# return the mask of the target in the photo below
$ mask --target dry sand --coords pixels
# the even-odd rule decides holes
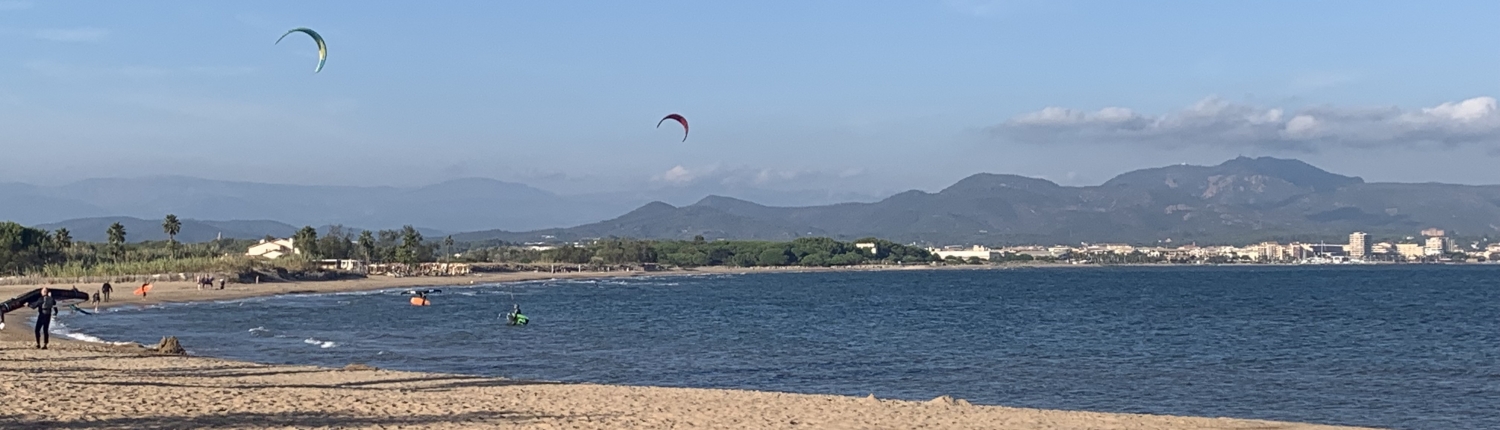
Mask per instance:
[[[137,348],[54,340],[49,350],[33,349],[25,312],[8,314],[7,326],[0,334],[0,429],[86,428],[184,429],[273,428],[386,428],[751,429],[791,428],[832,429],[1331,429],[1335,427],[1250,420],[1058,411],[970,405],[960,400],[914,402],[852,397],[742,391],[549,383],[425,373],[256,364],[208,358],[153,355]],[[633,274],[543,274],[524,273],[455,278],[391,278],[294,284],[231,285],[230,289],[199,291],[190,283],[160,283],[146,299],[128,295],[134,286],[117,286],[116,303],[142,304],[163,301],[216,300],[300,291],[323,292],[511,281],[544,278]],[[9,297],[37,286],[0,286],[0,297]],[[732,272],[725,269],[697,273]]]

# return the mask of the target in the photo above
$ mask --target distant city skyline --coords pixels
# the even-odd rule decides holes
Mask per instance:
[[[1368,1],[1216,3],[1173,1],[1136,3],[949,0],[891,4],[848,1],[717,4],[520,3],[500,2],[313,4],[292,1],[107,3],[0,2],[0,40],[7,40],[7,59],[0,62],[0,133],[7,155],[0,159],[0,180],[54,185],[87,178],[183,175],[221,180],[298,184],[419,186],[462,177],[494,178],[568,194],[649,189],[725,188],[874,196],[914,189],[935,191],[973,173],[988,172],[1040,177],[1065,185],[1096,185],[1121,172],[1178,163],[1212,165],[1237,155],[1297,158],[1333,172],[1383,182],[1500,183],[1491,166],[1500,159],[1500,47],[1500,4],[1472,0],[1427,4]],[[316,29],[329,41],[328,66],[316,75],[310,40],[273,41],[284,31],[302,25]],[[657,118],[678,111],[694,123],[687,143],[674,130],[652,128]]]

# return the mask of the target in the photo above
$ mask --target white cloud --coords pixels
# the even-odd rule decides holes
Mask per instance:
[[[678,165],[660,175],[658,179],[669,183],[680,184],[690,183],[695,177],[694,173],[683,166]]]
[[[1323,146],[1369,147],[1429,144],[1452,145],[1475,144],[1500,144],[1500,115],[1495,97],[1480,97],[1414,110],[1395,108],[1313,107],[1291,113],[1279,108],[1268,108],[1234,103],[1211,97],[1181,110],[1159,115],[1142,114],[1126,108],[1112,107],[1091,111],[1052,107],[1017,116],[990,129],[997,135],[1029,143],[1133,143],[1180,147],[1208,145],[1231,146],[1249,146],[1313,152]]]
[[[33,36],[38,39],[60,42],[95,42],[103,40],[109,35],[109,31],[106,29],[87,27],[82,28],[64,29],[46,29],[36,31]]]
[[[725,167],[718,164],[705,166],[692,168],[679,165],[652,177],[652,182],[663,183],[673,186],[682,186],[712,183],[727,186],[740,186],[774,188],[800,188],[825,186],[832,183],[860,182],[866,173],[863,169],[851,168],[835,171],[822,171],[743,167]]]

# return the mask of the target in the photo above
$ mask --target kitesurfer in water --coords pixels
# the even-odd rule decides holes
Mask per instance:
[[[50,340],[50,335],[49,331],[52,318],[57,313],[56,300],[52,297],[49,289],[45,287],[40,290],[40,297],[35,303],[35,307],[38,311],[37,321],[34,328],[34,333],[36,341],[36,348],[41,349],[46,349]]]
[[[518,321],[518,317],[520,314],[519,304],[514,304],[513,309],[511,313],[507,314],[508,325],[517,325]]]

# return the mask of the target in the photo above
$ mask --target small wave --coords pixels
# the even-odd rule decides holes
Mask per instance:
[[[249,329],[248,332],[253,336],[260,337],[264,337],[271,336],[270,330],[267,329],[262,326]]]
[[[65,336],[72,339],[85,342],[106,344],[113,345],[128,345],[133,342],[110,342],[97,337],[82,333],[69,332],[67,333],[61,333]]]
[[[336,347],[339,345],[337,343],[330,341],[323,341],[313,338],[304,339],[304,343],[315,345],[325,349],[330,348]]]
[[[69,329],[62,322],[54,320],[49,332],[55,335],[59,335],[76,340],[86,342],[113,345],[127,345],[133,342],[110,342],[97,337],[83,333],[74,332]]]

